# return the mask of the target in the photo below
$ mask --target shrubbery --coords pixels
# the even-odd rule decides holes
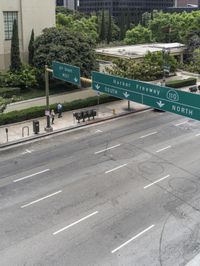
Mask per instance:
[[[10,87],[6,88],[1,88],[0,86],[0,96],[6,98],[10,98],[14,95],[20,95],[20,88],[8,88]]]
[[[164,84],[168,87],[177,88],[185,87],[186,86],[195,85],[197,81],[197,79],[195,78],[187,78],[189,79],[177,80],[168,81]]]
[[[10,112],[8,113],[4,113],[0,114],[0,125],[1,125],[18,122],[31,119],[40,117],[44,116],[45,110],[45,106],[40,106],[38,107],[34,107],[23,110]],[[89,97],[91,98],[77,100],[63,104],[63,111],[68,111],[87,107],[97,105],[97,97],[93,96],[95,97]],[[99,100],[100,104],[113,101],[118,100],[117,98],[111,96],[105,95],[101,95]],[[56,109],[56,104],[50,105],[50,109]]]
[[[0,87],[20,87],[21,89],[25,89],[34,87],[38,85],[37,78],[38,71],[34,68],[28,65],[23,65],[21,68],[21,70],[14,72],[9,71],[4,73],[0,73]]]

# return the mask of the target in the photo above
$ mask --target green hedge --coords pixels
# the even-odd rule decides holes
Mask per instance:
[[[0,114],[0,125],[2,125],[19,122],[35,118],[43,117],[45,113],[45,106],[41,106],[37,107],[34,107],[18,111],[13,111],[8,113],[4,113]],[[97,96],[96,96],[88,98],[76,100],[67,103],[63,103],[63,111],[68,111],[77,109],[86,108],[92,106],[97,105]],[[114,101],[120,99],[111,96],[105,95],[101,95],[99,101],[100,104],[109,102]],[[49,109],[55,109],[56,111],[56,104],[52,104]]]
[[[20,88],[15,87],[17,88],[6,87],[4,88],[5,87],[0,87],[0,96],[1,96],[5,98],[10,98],[14,95],[20,95]]]
[[[197,79],[195,78],[186,78],[188,79],[178,80],[167,81],[165,85],[168,87],[177,88],[185,87],[186,86],[195,85],[197,81]]]

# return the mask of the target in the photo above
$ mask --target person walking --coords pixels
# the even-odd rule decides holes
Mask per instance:
[[[54,124],[55,114],[54,110],[52,108],[51,112],[50,117],[51,115],[51,120],[52,124]]]
[[[62,117],[62,104],[60,103],[59,102],[57,106],[58,118]]]

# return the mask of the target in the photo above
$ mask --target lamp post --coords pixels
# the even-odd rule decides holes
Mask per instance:
[[[169,67],[168,60],[169,52],[168,48],[163,47],[165,48],[162,49],[163,59],[163,63],[164,61],[163,68],[163,76],[162,85],[165,86],[166,77],[165,73],[166,74],[167,71],[169,74]]]
[[[46,132],[52,132],[53,130],[53,129],[50,124],[50,114],[49,99],[49,72],[52,72],[52,70],[48,69],[48,67],[49,66],[45,65],[45,86],[46,102],[46,109],[45,113],[47,120],[47,125],[45,129]]]

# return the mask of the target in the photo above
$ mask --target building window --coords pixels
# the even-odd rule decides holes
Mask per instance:
[[[4,16],[4,28],[5,40],[11,40],[12,38],[13,23],[16,18],[17,21],[18,17],[18,12],[3,12]]]

